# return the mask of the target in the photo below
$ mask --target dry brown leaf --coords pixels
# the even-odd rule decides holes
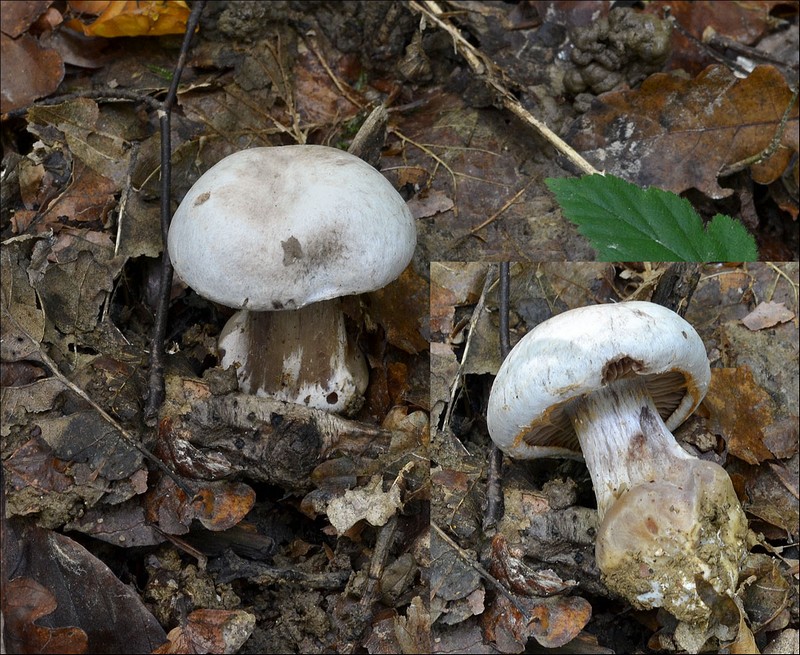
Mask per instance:
[[[749,329],[754,331],[772,327],[778,324],[786,322],[795,317],[795,313],[788,309],[783,302],[780,303],[772,301],[770,302],[761,302],[752,312],[742,319],[742,323]]]
[[[94,223],[97,228],[108,224],[108,215],[117,205],[116,195],[119,186],[110,179],[96,172],[79,160],[74,163],[71,183],[57,199],[39,218],[39,224],[42,231],[47,229],[60,230],[64,223],[77,224]]]
[[[76,653],[81,652],[104,653],[149,652],[166,638],[164,631],[133,589],[119,580],[108,567],[77,542],[64,535],[38,527],[19,519],[6,520],[2,519],[3,543],[3,610],[7,653]],[[33,622],[46,615],[42,622],[49,627],[41,629]],[[16,579],[10,582],[4,577],[12,572]],[[13,625],[13,643],[9,633]]]
[[[672,17],[696,40],[688,39],[680,30],[672,30],[672,48],[673,52],[670,64],[671,69],[681,68],[696,74],[706,65],[713,62],[708,49],[701,42],[704,32],[710,27],[717,33],[745,45],[754,45],[769,32],[775,30],[774,23],[776,17],[772,15],[772,8],[781,3],[789,12],[791,6],[778,0],[763,0],[720,3],[716,2],[698,2],[694,0],[676,0],[669,3]],[[662,3],[649,3],[645,8],[646,12],[662,16],[663,8]],[[794,11],[798,11],[795,4]]]
[[[223,481],[217,482],[206,482],[197,493],[192,505],[196,513],[196,518],[208,529],[214,531],[221,531],[237,525],[253,507],[256,497],[255,491],[243,483]]]
[[[792,585],[782,573],[776,559],[762,553],[749,553],[741,567],[740,578],[742,583],[738,593],[744,605],[744,609],[753,631],[757,633],[767,625],[784,609],[790,605],[792,597]]]
[[[521,652],[529,638],[534,637],[544,648],[556,648],[567,644],[578,635],[591,617],[592,611],[590,603],[583,598],[572,596],[556,596],[548,598],[533,598],[521,596],[516,597],[517,605],[525,609],[530,617],[528,622],[519,609],[505,595],[498,595],[495,602],[480,618],[487,639],[496,643],[503,652]]]
[[[605,94],[599,97],[593,107],[570,128],[567,140],[600,168],[642,186],[655,186],[678,193],[695,187],[712,198],[723,198],[734,192],[719,186],[717,178],[722,169],[760,153],[769,146],[792,97],[792,92],[781,74],[772,66],[758,66],[746,79],[737,79],[727,67],[716,65],[707,68],[695,78],[689,80],[670,74],[655,74],[648,78],[639,89]],[[798,150],[798,110],[796,102],[780,139],[780,147],[770,158],[751,167],[753,179],[760,184],[768,184],[781,176]]]
[[[27,106],[35,100],[53,93],[58,87],[64,76],[64,64],[61,55],[55,50],[42,47],[38,41],[29,34],[24,34],[15,39],[10,37],[4,33],[0,33],[0,50],[3,64],[0,70],[0,84],[2,91],[0,98],[0,112],[4,113]]]
[[[407,203],[408,207],[415,219],[427,218],[453,209],[454,203],[450,197],[438,189],[421,192]]]
[[[15,38],[27,31],[32,24],[53,4],[51,0],[26,0],[15,2],[3,2],[0,6],[0,30],[9,36]]]
[[[577,582],[570,580],[564,581],[552,570],[536,570],[527,565],[520,555],[512,552],[504,536],[498,533],[492,540],[492,551],[489,566],[490,573],[507,588],[516,594],[526,596],[548,596],[566,591],[576,586]]]
[[[428,282],[414,271],[413,266],[408,266],[399,278],[385,287],[369,294],[369,315],[376,322],[384,326],[389,343],[410,354],[417,354],[428,349],[428,341],[426,337],[428,330],[427,317],[429,297]]]

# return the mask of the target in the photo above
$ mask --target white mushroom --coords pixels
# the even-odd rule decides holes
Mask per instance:
[[[599,527],[596,546],[597,562],[607,585],[639,608],[664,607],[683,622],[703,623],[712,613],[697,587],[696,575],[708,582],[718,595],[734,591],[744,547],[746,521],[728,476],[720,466],[696,458],[681,448],[669,431],[681,424],[702,401],[710,380],[710,369],[703,342],[689,323],[670,310],[649,302],[627,302],[578,308],[556,316],[535,327],[514,348],[503,363],[494,382],[489,401],[487,419],[492,440],[509,456],[523,458],[582,455],[590,473],[597,498]]]
[[[351,413],[358,409],[369,376],[363,356],[347,336],[338,297],[377,290],[397,278],[411,260],[416,244],[415,222],[403,199],[380,173],[360,159],[345,152],[322,146],[286,146],[239,151],[214,165],[190,189],[173,217],[168,240],[169,254],[177,274],[202,297],[239,310],[224,328],[219,339],[223,366],[236,364],[241,389],[249,393],[273,396],[334,412]]]

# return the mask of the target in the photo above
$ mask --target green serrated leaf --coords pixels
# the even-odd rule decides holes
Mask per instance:
[[[579,232],[589,239],[602,261],[628,260],[639,261],[752,261],[757,259],[758,253],[755,241],[742,224],[727,216],[717,214],[705,229],[702,220],[688,201],[670,192],[655,188],[644,189],[612,175],[592,175],[579,178],[546,179],[546,184],[555,195],[566,217],[578,226]]]

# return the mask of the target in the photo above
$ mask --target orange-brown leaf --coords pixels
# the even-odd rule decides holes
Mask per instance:
[[[774,421],[770,396],[756,383],[749,367],[743,366],[735,369],[713,369],[711,383],[706,397],[703,402],[710,414],[711,430],[725,437],[729,453],[750,464],[757,464],[766,459],[770,459],[774,456],[764,444],[764,429]]]
[[[68,22],[67,26],[89,36],[96,36],[108,38],[127,36],[152,36],[184,33],[190,11],[185,1],[179,0],[143,1],[138,0],[113,0],[107,3],[79,3],[93,6],[88,9],[97,10],[100,4],[106,5],[96,20],[87,25],[77,18]]]

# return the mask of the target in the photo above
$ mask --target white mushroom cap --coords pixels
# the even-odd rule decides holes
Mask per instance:
[[[571,403],[623,376],[634,374],[643,378],[656,407],[670,431],[681,424],[694,410],[705,395],[710,381],[710,369],[704,345],[693,327],[677,314],[662,306],[648,302],[632,301],[616,304],[596,305],[569,310],[538,325],[520,340],[503,363],[494,382],[488,404],[487,419],[490,435],[499,448],[512,457],[531,458],[554,456],[579,457],[580,447],[568,414]]]
[[[349,153],[323,146],[299,145],[293,146],[255,148],[230,155],[208,170],[191,188],[174,215],[169,232],[168,249],[175,270],[184,281],[203,297],[230,307],[263,310],[295,309],[324,299],[376,290],[396,279],[411,260],[416,244],[415,221],[400,195],[376,169]]]

